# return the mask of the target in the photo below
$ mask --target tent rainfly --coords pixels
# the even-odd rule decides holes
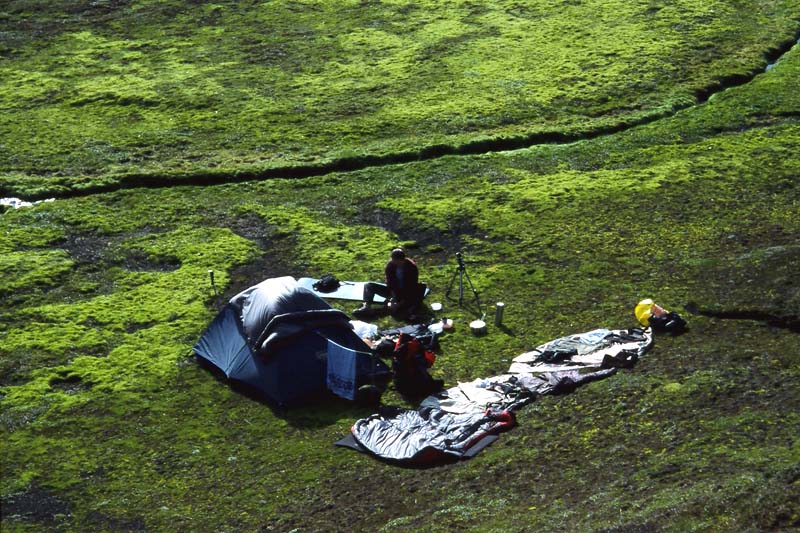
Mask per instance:
[[[378,376],[389,374],[389,369],[381,361],[367,355],[369,348],[353,330],[348,316],[341,311],[334,309],[321,298],[299,285],[293,277],[288,276],[266,280],[241,292],[232,298],[215,318],[193,348],[200,362],[212,365],[225,374],[230,381],[242,383],[274,404],[286,407],[302,404],[326,391],[329,380],[328,352],[334,348],[339,362],[343,353],[353,356],[351,391],[363,384],[368,384]],[[336,391],[341,396],[342,382],[339,378]]]

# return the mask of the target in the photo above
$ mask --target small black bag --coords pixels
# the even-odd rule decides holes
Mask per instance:
[[[669,332],[675,335],[682,333],[686,330],[687,322],[677,313],[673,311],[663,316],[651,316],[649,319],[649,323],[655,331]]]
[[[312,284],[313,289],[316,291],[326,293],[332,292],[340,287],[341,283],[337,278],[330,274],[326,274],[317,281]]]

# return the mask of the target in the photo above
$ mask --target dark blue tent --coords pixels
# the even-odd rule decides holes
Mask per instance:
[[[275,404],[286,406],[297,405],[326,391],[328,339],[339,346],[359,352],[368,352],[369,348],[354,332],[346,314],[332,308],[322,299],[306,289],[298,286],[292,277],[268,279],[234,296],[213,321],[194,347],[195,354],[203,361],[219,369],[231,380],[243,383]],[[388,367],[377,359],[368,365],[359,364],[359,380],[366,384],[378,374],[388,373]]]

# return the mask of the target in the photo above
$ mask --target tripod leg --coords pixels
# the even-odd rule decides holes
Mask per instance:
[[[483,315],[482,308],[479,296],[470,279],[468,273],[465,272],[467,279],[467,281],[475,297],[476,302],[478,307],[478,312]]]
[[[450,293],[454,283],[457,275],[458,275],[458,270],[457,270],[455,271],[454,271],[447,288],[445,294],[445,298],[449,298]]]

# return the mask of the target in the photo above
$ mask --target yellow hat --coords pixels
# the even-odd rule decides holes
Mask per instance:
[[[655,303],[653,300],[648,298],[641,301],[637,304],[634,310],[635,316],[640,323],[644,326],[648,326],[652,308]]]

